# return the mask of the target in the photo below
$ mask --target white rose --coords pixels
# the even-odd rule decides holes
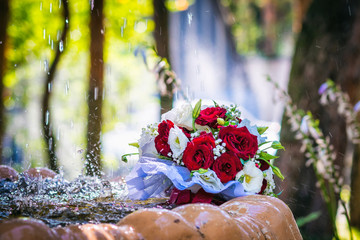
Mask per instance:
[[[176,106],[176,107],[169,111],[163,114],[161,120],[169,120],[171,121],[178,126],[183,127],[189,130],[193,130],[192,123],[192,111],[193,111],[192,107],[190,103],[184,103],[184,104]]]
[[[181,156],[181,155],[184,151],[189,141],[188,139],[181,129],[175,125],[174,127],[170,129],[169,134],[168,143],[173,154],[173,158],[177,158]]]
[[[235,178],[237,181],[242,180],[242,184],[244,188],[245,191],[255,193],[259,193],[261,190],[263,179],[263,173],[260,169],[255,166],[255,162],[251,161],[248,161],[244,166],[243,170],[242,170],[237,174]]]
[[[210,187],[215,190],[221,190],[225,187],[224,186],[219,179],[214,171],[210,169],[208,169],[208,171],[204,173],[194,172],[193,173],[193,181],[196,180],[203,186],[206,185]]]

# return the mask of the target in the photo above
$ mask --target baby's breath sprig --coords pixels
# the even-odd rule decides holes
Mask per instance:
[[[238,108],[237,105],[231,104],[230,106],[222,105],[221,107],[227,110],[226,117],[227,125],[237,125],[239,122],[241,116],[241,112]]]
[[[339,114],[345,118],[346,124],[346,129],[347,135],[351,141],[355,144],[360,143],[360,126],[356,118],[356,111],[354,111],[354,108],[350,102],[349,95],[341,90],[339,86],[337,86],[332,80],[328,80],[320,86],[319,91],[320,96],[321,94],[320,103],[323,105],[328,105],[331,103],[337,103],[337,110]]]
[[[346,217],[349,229],[350,239],[352,239],[352,229],[350,225],[350,219],[346,204],[339,196],[343,186],[343,180],[339,171],[339,168],[334,163],[336,156],[334,152],[334,148],[330,143],[329,137],[325,137],[319,127],[319,121],[314,119],[310,112],[306,113],[300,109],[296,108],[287,92],[280,88],[278,84],[274,82],[268,76],[267,80],[272,83],[285,103],[285,115],[288,117],[291,130],[295,132],[295,138],[302,142],[302,146],[300,150],[305,153],[305,157],[307,158],[306,166],[312,165],[318,181],[316,185],[320,188],[324,200],[327,206],[334,230],[335,239],[339,239],[336,223],[337,204],[338,198],[345,211],[345,217]],[[330,93],[327,97],[332,98],[334,102],[336,98],[334,94]],[[341,104],[345,104],[344,100]],[[341,106],[344,110],[344,105]]]

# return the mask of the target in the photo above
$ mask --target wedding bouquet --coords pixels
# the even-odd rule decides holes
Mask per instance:
[[[262,194],[276,196],[274,192],[275,185],[274,175],[284,179],[279,169],[272,164],[273,159],[278,157],[268,153],[270,149],[284,149],[279,141],[268,141],[264,134],[268,127],[252,125],[249,120],[241,118],[241,114],[235,105],[228,106],[220,105],[215,102],[213,106],[202,106],[200,99],[193,107],[189,102],[177,107],[162,115],[161,123],[152,124],[142,129],[142,135],[136,144],[130,144],[139,148],[139,160],[126,179],[130,199],[144,200],[153,197],[163,197],[170,194],[170,203],[211,202],[214,197],[226,200],[236,197],[252,194]]]

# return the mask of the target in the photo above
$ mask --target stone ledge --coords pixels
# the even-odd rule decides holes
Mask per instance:
[[[295,239],[302,239],[298,228],[291,212],[287,205],[277,198],[259,195],[254,195],[233,199],[227,202],[218,207],[210,204],[189,204],[176,207],[172,210],[168,210],[155,208],[139,210],[127,216],[116,224],[96,224],[72,225],[65,227],[50,228],[40,221],[33,219],[17,219],[2,221],[0,225],[0,234],[2,239],[75,239],[146,239],[148,240],[157,239],[274,239],[282,240]]]

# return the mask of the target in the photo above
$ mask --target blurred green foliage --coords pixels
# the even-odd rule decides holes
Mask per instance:
[[[44,82],[49,66],[53,60],[64,20],[62,14],[62,0],[47,0],[43,1],[27,0],[10,0],[10,22],[7,30],[8,36],[8,43],[6,51],[7,63],[4,82],[5,87],[4,100],[7,120],[6,135],[11,138],[24,150],[25,163],[23,167],[36,166],[43,166],[45,161],[45,151],[41,131],[41,112],[40,105]],[[154,28],[152,2],[148,0],[133,1],[129,0],[112,0],[105,1],[104,12],[104,28],[103,32],[105,36],[104,57],[105,67],[105,92],[103,112],[104,118],[103,133],[113,130],[118,122],[127,123],[133,120],[130,114],[147,106],[140,102],[157,102],[154,76],[146,70],[140,59],[134,58],[133,53],[135,47],[141,43],[153,44],[152,33]],[[83,149],[86,145],[87,106],[86,102],[89,73],[89,44],[90,40],[89,21],[91,1],[69,0],[70,15],[69,22],[70,27],[63,54],[55,76],[54,86],[48,86],[53,92],[51,103],[54,124],[56,132],[60,165],[64,166],[65,173],[72,177],[79,173],[82,167]],[[12,149],[3,149],[10,157]],[[69,172],[77,169],[77,173]]]
[[[235,40],[237,50],[240,54],[247,55],[254,55],[258,54],[272,57],[287,54],[286,44],[292,34],[292,20],[293,16],[292,7],[293,1],[289,0],[221,0],[221,4],[229,10],[229,15],[227,18],[231,25],[231,31]],[[273,50],[271,54],[267,53],[266,48],[267,41],[272,41],[272,46]]]

